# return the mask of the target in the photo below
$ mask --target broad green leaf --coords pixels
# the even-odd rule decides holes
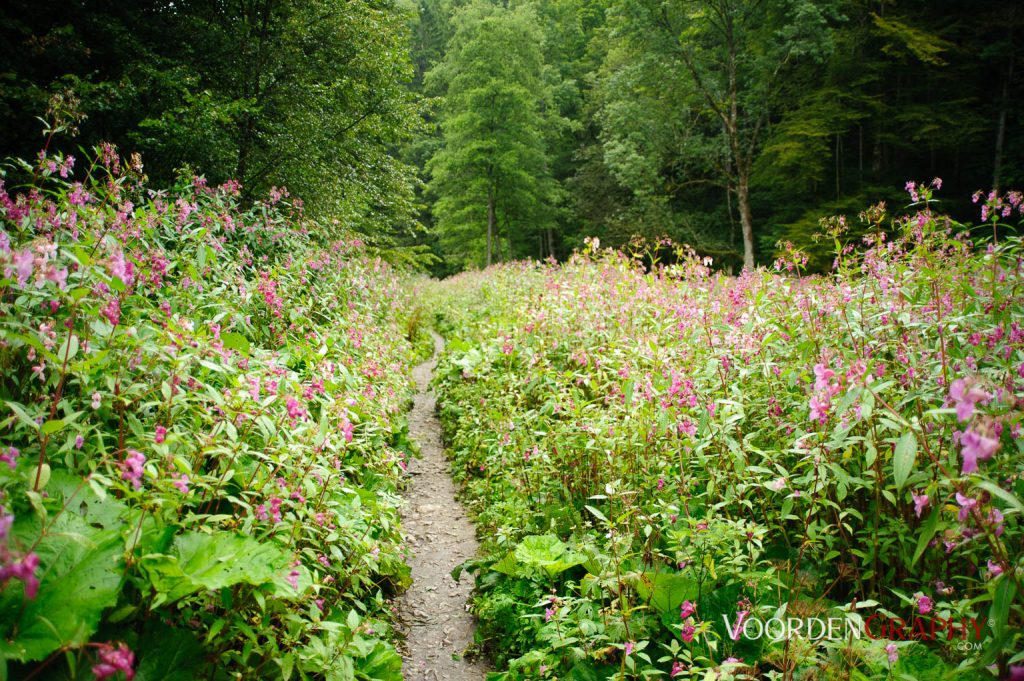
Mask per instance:
[[[169,555],[154,554],[143,557],[141,563],[158,595],[156,599],[157,603],[172,602],[197,591],[218,589],[240,583],[246,583],[258,586],[273,583],[290,570],[288,554],[272,543],[259,541],[251,537],[221,531],[212,533],[186,532],[176,538]]]
[[[912,471],[915,464],[918,444],[917,439],[913,431],[907,431],[901,436],[896,445],[894,455],[894,477],[897,490],[901,489]]]

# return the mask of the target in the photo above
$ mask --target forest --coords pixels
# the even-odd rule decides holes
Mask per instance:
[[[54,94],[70,93],[78,134],[64,151],[105,141],[143,156],[149,179],[166,186],[185,167],[215,183],[236,179],[247,201],[277,185],[302,198],[312,216],[353,228],[384,249],[399,245],[437,276],[523,257],[564,259],[590,236],[614,247],[662,237],[691,245],[731,271],[773,261],[785,241],[805,248],[816,271],[828,270],[828,245],[814,242],[821,216],[856,215],[868,205],[902,201],[905,182],[943,178],[942,209],[962,220],[973,214],[970,197],[976,190],[1021,186],[1021,11],[1014,2],[799,0],[756,1],[562,0],[528,3],[444,0],[338,2],[302,0],[151,2],[6,2],[2,12],[4,79],[0,83],[0,153],[27,159],[41,146],[39,121]]]
[[[704,681],[1024,681],[1024,99],[1022,9],[1004,0],[534,0],[10,0],[0,13],[0,680],[612,681],[683,678]]]

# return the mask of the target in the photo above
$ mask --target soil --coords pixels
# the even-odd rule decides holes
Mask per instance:
[[[405,681],[483,681],[487,667],[478,660],[465,659],[464,653],[473,643],[474,620],[466,608],[472,585],[472,577],[464,575],[459,583],[451,578],[451,570],[466,560],[476,556],[478,549],[474,528],[461,504],[456,498],[456,488],[451,478],[441,439],[441,427],[436,414],[436,399],[428,386],[444,341],[439,335],[434,334],[434,357],[413,369],[417,390],[409,419],[410,435],[419,445],[422,458],[412,462],[409,469],[412,479],[402,514],[402,526],[413,554],[410,561],[413,583],[399,601],[400,619],[405,635],[403,650]]]

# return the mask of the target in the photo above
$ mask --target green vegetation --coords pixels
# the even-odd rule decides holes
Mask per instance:
[[[442,325],[452,339],[437,376],[441,412],[456,474],[485,539],[483,555],[459,568],[475,574],[479,640],[499,666],[491,681],[537,679],[952,679],[1015,678],[1024,671],[1022,565],[1024,336],[1020,238],[973,243],[932,210],[930,188],[914,187],[915,213],[894,219],[873,211],[871,225],[897,228],[888,240],[877,231],[864,248],[845,248],[845,229],[835,224],[838,265],[835,277],[805,276],[798,251],[779,262],[776,274],[762,269],[734,277],[714,273],[691,251],[679,248],[672,263],[644,270],[645,257],[592,246],[563,265],[516,263],[454,277],[435,285]],[[1005,204],[1024,214],[1024,197],[1015,192]]]

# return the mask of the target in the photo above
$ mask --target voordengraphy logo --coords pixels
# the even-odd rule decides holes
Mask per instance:
[[[741,639],[756,640],[766,638],[774,642],[796,638],[801,638],[812,641],[868,638],[874,640],[907,641],[911,640],[922,641],[950,640],[980,642],[983,637],[984,620],[973,618],[946,619],[938,617],[924,617],[916,616],[908,620],[877,613],[866,618],[818,617],[775,617],[764,619],[750,616],[748,612],[741,611],[731,618],[723,613],[722,618],[730,637],[737,641]]]

